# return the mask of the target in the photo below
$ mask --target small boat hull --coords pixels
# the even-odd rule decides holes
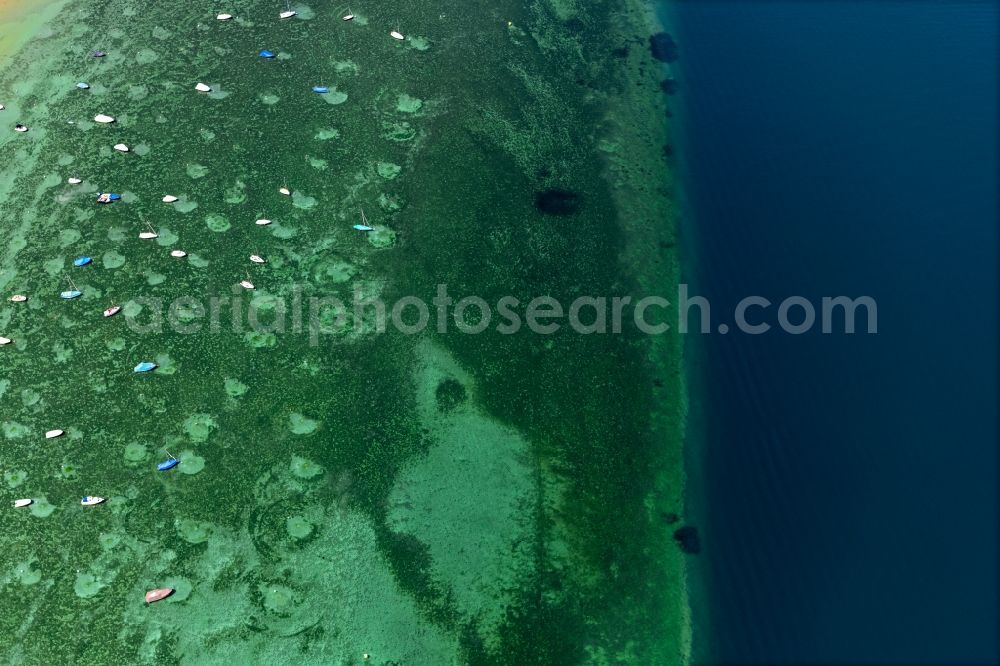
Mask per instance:
[[[312,91],[318,94],[325,94],[329,93],[329,88],[326,86],[313,86]]]
[[[21,302],[26,302],[28,299],[26,295],[17,294],[10,297],[10,302],[20,303]]]
[[[389,33],[391,37],[396,40],[404,40],[405,38],[403,34],[397,31],[393,31]]]
[[[82,267],[88,265],[92,263],[92,257],[80,257],[73,260],[73,264],[77,267]]]
[[[266,59],[270,59],[275,58],[275,54],[271,51],[267,50],[262,50],[259,54],[260,57]]]
[[[250,255],[249,259],[250,259],[251,262],[258,264],[263,264],[267,261],[258,255]]]
[[[221,21],[226,21],[231,19],[234,17],[230,14],[226,13],[219,13],[216,18]]]
[[[367,225],[359,224],[355,224],[352,228],[356,230],[364,232],[368,232],[373,231],[373,227]]]
[[[284,11],[279,14],[279,18],[283,19],[287,19],[293,17],[298,13],[289,9],[288,11]]]
[[[288,196],[291,194],[290,190],[286,187],[282,187],[280,188],[279,189],[279,193]]]
[[[210,86],[206,84],[200,82],[196,84],[195,89],[200,92],[209,92],[212,90]]]
[[[109,124],[115,122],[115,118],[111,116],[104,114],[97,114],[94,118],[94,122],[102,124]]]
[[[75,290],[67,290],[60,293],[60,298],[67,300],[75,299],[81,296],[82,292]]]
[[[182,250],[174,250],[170,252],[170,256],[176,258],[182,258],[187,256],[186,252]]]
[[[82,90],[86,90],[90,88],[90,85],[84,82],[78,82],[76,85],[77,88]]]
[[[239,285],[245,289],[252,290],[256,289],[252,282],[248,280],[244,280],[239,283]]]
[[[271,220],[267,219],[259,219],[257,220],[256,220],[255,224],[259,226],[264,226],[269,225],[271,224]]]
[[[153,370],[157,367],[157,364],[150,362],[140,362],[134,369],[134,373],[145,373],[149,372]]]
[[[177,201],[178,199],[179,198],[173,195],[166,195],[161,199],[165,203],[172,203]]]
[[[125,153],[130,152],[130,148],[126,144],[120,143],[113,146],[114,150]]]
[[[45,433],[45,439],[51,439],[60,437],[64,435],[64,431],[60,429],[53,429]]]
[[[343,22],[344,21],[350,21],[354,19],[356,15],[351,14],[347,14],[342,17]]]
[[[145,595],[145,603],[150,604],[165,599],[174,593],[174,588],[159,588],[148,591]]]
[[[0,346],[4,346],[8,345],[12,343],[12,339],[1,336],[0,337]]]
[[[114,202],[120,200],[121,196],[115,193],[99,193],[97,201],[101,204],[109,204]]]
[[[158,237],[158,234],[154,232],[150,232],[140,232],[138,236],[141,239],[149,240],[150,239],[154,239]]]
[[[84,496],[81,500],[81,506],[92,506],[100,504],[104,502],[105,498],[101,497],[89,496]]]
[[[178,465],[180,461],[174,458],[169,459],[157,464],[157,471],[165,471],[169,470]]]
[[[122,310],[122,306],[113,306],[108,308],[103,311],[103,317],[109,317],[113,316]]]
[[[29,498],[25,498],[23,499],[18,499],[13,502],[13,506],[16,508],[26,507],[32,504],[33,500]]]

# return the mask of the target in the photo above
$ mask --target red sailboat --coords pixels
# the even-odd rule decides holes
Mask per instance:
[[[158,588],[148,591],[145,595],[145,600],[147,604],[150,604],[166,598],[174,593],[174,588]]]

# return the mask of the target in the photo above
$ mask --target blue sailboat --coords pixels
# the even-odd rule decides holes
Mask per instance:
[[[144,361],[136,365],[133,372],[140,373],[144,373],[149,372],[153,370],[157,367],[156,363]]]
[[[75,85],[78,89],[85,90],[90,88],[89,84],[85,82],[79,82]]]
[[[87,256],[83,256],[76,258],[73,262],[74,266],[79,267],[85,266],[92,263],[92,258]]]
[[[178,465],[180,461],[173,456],[167,451],[168,459],[164,461],[157,464],[157,471],[166,471]]]
[[[368,232],[373,231],[373,227],[369,223],[363,211],[363,209],[359,209],[361,214],[362,223],[353,225],[353,229],[364,232]]]
[[[118,194],[114,193],[98,193],[98,197],[97,201],[101,204],[109,204],[119,200],[122,197]]]
[[[267,59],[271,59],[275,57],[275,53],[269,50],[260,50],[259,57]]]
[[[69,282],[70,288],[61,292],[60,293],[60,298],[67,300],[71,300],[79,297],[83,294],[76,286],[71,279],[67,278]]]
[[[325,94],[329,93],[329,87],[325,86],[313,86],[312,91],[319,94]]]

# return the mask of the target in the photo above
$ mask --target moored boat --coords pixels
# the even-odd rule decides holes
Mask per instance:
[[[234,17],[230,14],[226,13],[221,13],[216,16],[216,19],[222,21],[226,21],[231,19]]]
[[[20,294],[16,294],[11,296],[9,300],[16,303],[24,302],[28,300],[28,296]]]
[[[211,86],[200,82],[196,84],[195,89],[200,92],[209,92],[212,90]]]
[[[104,502],[106,498],[94,496],[84,496],[81,500],[81,505],[86,506],[91,506],[99,504]]]
[[[78,177],[73,176],[68,178],[67,181],[70,184],[80,184],[83,180]]]
[[[175,592],[173,588],[158,588],[148,591],[145,595],[145,603],[150,604],[168,597]]]
[[[77,267],[82,267],[88,265],[92,262],[92,258],[87,256],[82,256],[73,260],[73,265]]]
[[[122,307],[118,305],[114,305],[109,307],[103,311],[103,317],[110,317],[116,314],[121,311]]]
[[[172,203],[177,201],[179,197],[172,195],[166,195],[162,197],[162,201],[165,203]]]
[[[249,258],[251,262],[258,264],[263,264],[267,261],[262,257],[253,253]]]
[[[153,370],[157,367],[157,364],[153,362],[144,361],[137,364],[134,368],[134,373],[145,373],[149,372]]]
[[[398,40],[404,40],[405,36],[400,32],[399,33],[398,29],[390,32],[390,35],[393,39]]]
[[[101,204],[108,204],[112,203],[121,199],[121,195],[114,193],[98,193],[98,197],[97,202]]]
[[[157,471],[166,471],[171,469],[179,464],[179,460],[171,456],[171,457],[164,461],[157,464]]]
[[[11,344],[13,341],[9,338],[1,336],[0,337],[0,346],[5,346]]]
[[[51,439],[60,437],[64,434],[64,430],[58,429],[54,429],[46,432],[44,437],[47,439]]]
[[[187,253],[185,251],[177,249],[178,250],[173,250],[170,252],[170,256],[176,258],[182,258],[187,256]]]
[[[94,116],[94,121],[101,124],[109,124],[115,122],[115,118],[111,116],[104,114],[98,114]]]
[[[32,504],[33,500],[29,498],[24,498],[22,499],[18,499],[13,502],[13,506],[16,508],[26,507]]]
[[[113,146],[114,150],[125,153],[129,152],[130,148],[126,144],[122,143],[118,143]]]
[[[255,223],[256,225],[261,226],[271,225],[271,220],[267,219],[257,219]]]

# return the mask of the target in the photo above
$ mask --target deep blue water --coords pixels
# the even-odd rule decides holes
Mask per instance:
[[[872,296],[878,303],[877,335],[702,335],[694,362],[702,449],[692,470],[692,503],[704,537],[699,571],[708,593],[696,606],[696,653],[703,659],[734,663],[968,663],[996,661],[997,583],[997,8],[988,2],[725,2],[689,0],[666,7],[680,50],[680,91],[675,98],[678,151],[690,213],[683,224],[689,247],[688,268],[698,292],[711,298],[716,323],[744,296],[760,294],[776,303],[788,296]]]

